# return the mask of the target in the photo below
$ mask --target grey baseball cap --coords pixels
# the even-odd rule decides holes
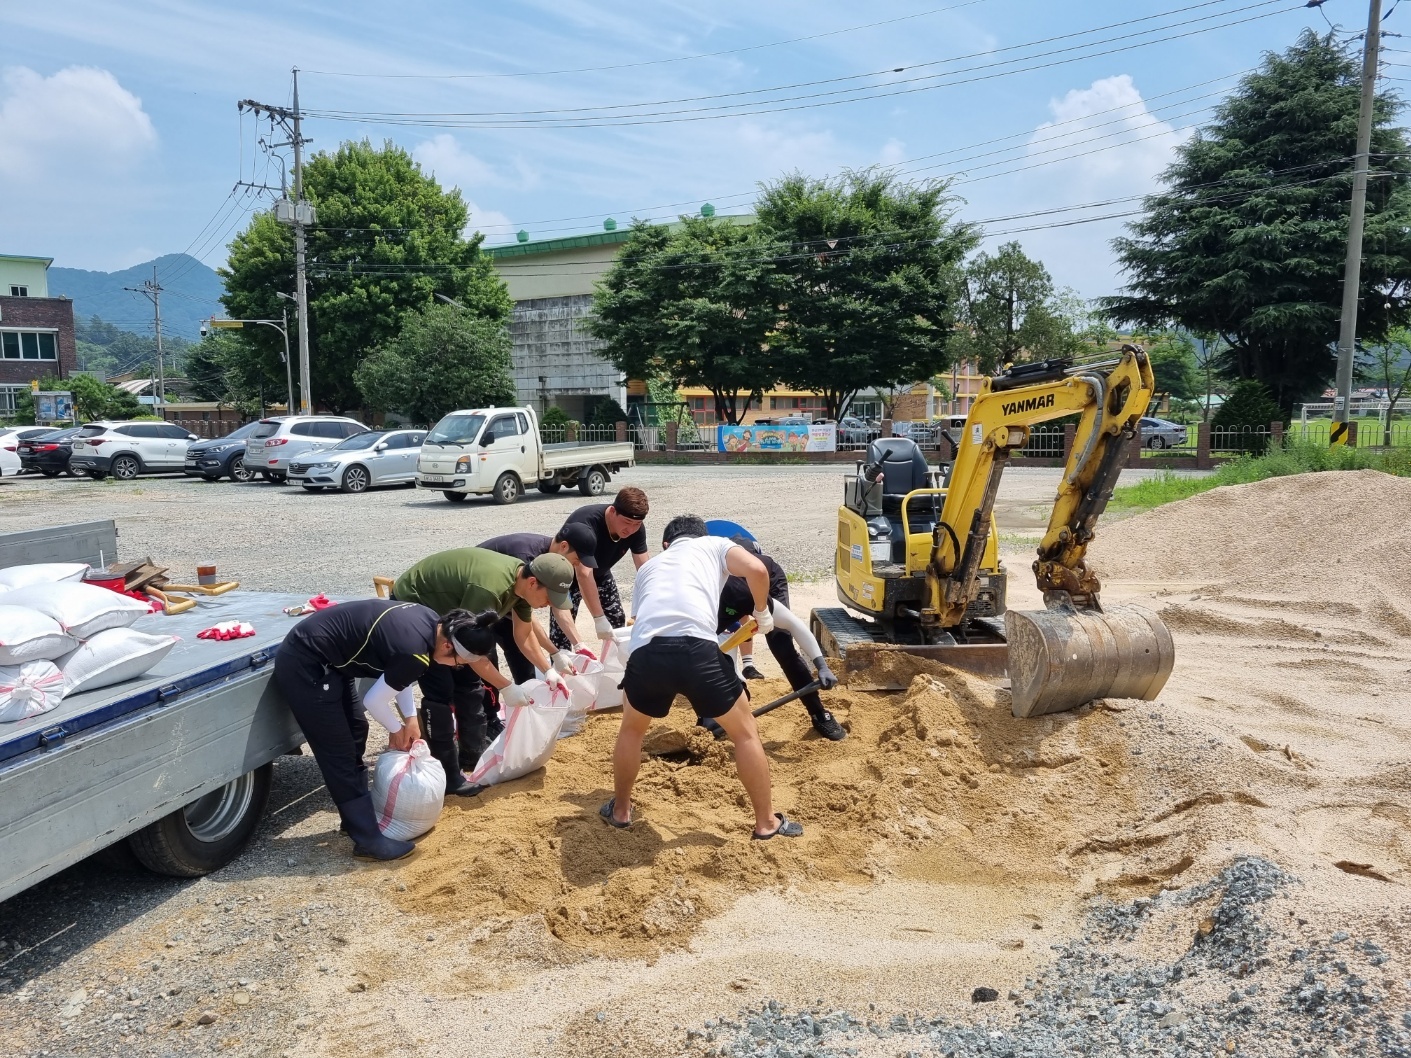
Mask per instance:
[[[569,607],[568,590],[574,582],[575,576],[572,565],[565,557],[551,553],[546,553],[535,558],[528,566],[528,573],[535,578],[547,589],[550,605],[562,609]]]

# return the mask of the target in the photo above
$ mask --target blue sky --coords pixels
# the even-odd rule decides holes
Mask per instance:
[[[631,104],[738,93],[723,99],[668,104],[646,112],[751,103],[724,119],[578,128],[510,128],[440,127],[312,117],[305,128],[317,151],[353,137],[390,138],[408,149],[445,184],[460,187],[489,243],[507,242],[522,227],[538,238],[600,229],[603,218],[668,217],[712,201],[721,213],[746,211],[755,185],[795,169],[819,176],[881,163],[924,178],[952,174],[963,218],[984,222],[992,245],[1012,236],[1085,298],[1110,293],[1120,282],[1107,244],[1122,220],[1018,230],[1122,212],[1152,187],[1172,152],[1235,77],[1325,18],[1292,0],[1085,0],[920,0],[862,5],[820,0],[719,0],[711,4],[526,0],[515,3],[296,4],[51,0],[0,8],[0,252],[52,255],[60,266],[112,270],[179,250],[220,265],[229,239],[265,201],[252,193],[228,198],[237,179],[279,180],[253,142],[260,129],[235,111],[238,98],[288,103],[293,65],[301,67],[301,102],[309,110],[424,114],[553,111],[605,106],[635,114]],[[1327,0],[1327,18],[1355,29],[1366,15],[1352,0]],[[844,91],[869,98],[839,104],[835,95],[772,104],[757,101]],[[849,80],[754,97],[756,90],[845,77]]]

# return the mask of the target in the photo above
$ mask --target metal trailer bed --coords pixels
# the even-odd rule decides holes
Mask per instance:
[[[124,838],[144,865],[171,875],[194,876],[215,869],[235,857],[254,831],[269,794],[272,760],[297,750],[304,738],[270,678],[279,643],[296,621],[281,609],[307,600],[304,596],[235,591],[201,600],[196,608],[178,616],[148,615],[133,626],[140,631],[181,637],[171,653],[143,678],[65,698],[55,710],[16,723],[0,725],[0,900],[5,898]],[[254,637],[223,642],[196,639],[197,631],[232,618],[250,622],[258,632]],[[52,550],[40,556],[27,547],[24,561],[63,561]],[[15,563],[0,536],[0,567]]]

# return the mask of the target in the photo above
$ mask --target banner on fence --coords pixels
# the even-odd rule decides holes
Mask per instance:
[[[833,451],[837,449],[836,424],[756,425],[720,425],[717,430],[717,445],[720,452],[810,452]]]

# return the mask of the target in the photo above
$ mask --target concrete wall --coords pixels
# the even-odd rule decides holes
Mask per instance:
[[[609,268],[620,249],[620,243],[568,248],[519,256],[496,257],[493,264],[506,283],[510,296],[515,302],[591,294],[597,281]]]
[[[618,370],[596,353],[602,344],[588,333],[585,323],[591,311],[592,299],[590,293],[565,296],[519,300],[515,303],[511,323],[513,367],[518,400],[542,412],[547,406],[560,405],[573,419],[584,420],[586,396],[611,396],[620,402],[624,401]]]
[[[38,258],[15,257],[0,255],[0,296],[9,296],[11,285],[19,285],[28,287],[28,297],[48,298],[47,269],[50,259]]]

